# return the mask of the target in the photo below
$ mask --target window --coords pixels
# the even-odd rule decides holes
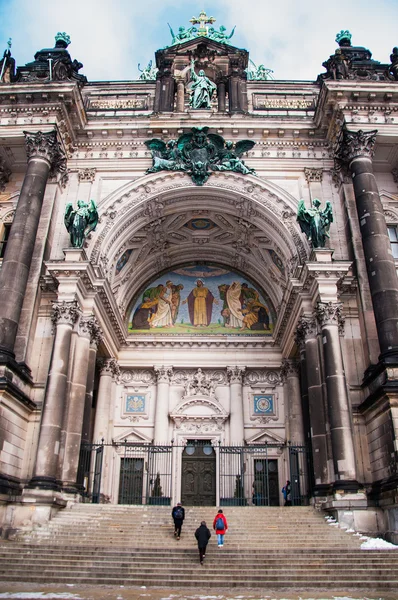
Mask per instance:
[[[0,237],[0,259],[4,258],[5,251],[11,227],[11,223],[4,223],[2,229],[2,233]]]
[[[392,252],[395,259],[398,259],[398,226],[396,225],[389,225],[388,228],[388,232],[391,245]]]

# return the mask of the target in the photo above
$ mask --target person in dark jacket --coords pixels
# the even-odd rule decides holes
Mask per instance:
[[[282,489],[282,491],[284,499],[284,505],[287,506],[291,506],[291,484],[290,480],[287,480],[285,485]]]
[[[222,548],[224,544],[224,536],[227,530],[228,530],[228,526],[227,521],[222,509],[219,509],[214,519],[213,524],[213,528],[217,535],[218,544],[218,548]]]
[[[205,521],[202,521],[200,525],[195,532],[195,536],[197,540],[200,558],[200,564],[202,564],[205,557],[206,549],[209,540],[211,536],[211,532],[207,527]]]
[[[172,517],[174,521],[174,535],[178,541],[180,539],[181,533],[182,524],[185,518],[185,511],[181,503],[177,503],[177,504],[172,510]]]

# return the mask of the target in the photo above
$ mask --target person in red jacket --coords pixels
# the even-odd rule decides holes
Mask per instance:
[[[213,524],[213,528],[217,534],[218,546],[219,548],[223,547],[224,541],[224,536],[228,529],[227,521],[222,509],[219,509],[217,514],[214,519]]]

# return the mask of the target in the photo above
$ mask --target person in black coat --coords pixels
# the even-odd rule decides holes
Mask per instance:
[[[206,548],[209,540],[211,536],[211,532],[207,527],[205,521],[202,521],[200,525],[195,532],[195,536],[197,540],[200,558],[200,564],[203,564],[203,559],[205,558]]]
[[[181,503],[177,503],[177,504],[172,510],[172,517],[174,521],[174,535],[178,541],[180,539],[182,524],[185,518],[185,511]]]

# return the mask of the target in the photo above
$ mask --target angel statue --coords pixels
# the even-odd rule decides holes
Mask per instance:
[[[85,239],[91,231],[95,230],[98,223],[98,213],[96,204],[94,200],[90,200],[90,205],[81,200],[78,200],[76,209],[73,209],[72,203],[68,203],[65,210],[64,222],[67,230],[69,233],[72,246],[76,248],[82,248]]]
[[[235,144],[231,141],[224,141],[224,139],[216,134],[209,134],[209,138],[213,144],[218,148],[218,158],[215,163],[211,165],[211,169],[215,171],[232,171],[244,174],[254,174],[255,170],[246,166],[244,162],[241,158],[242,155],[250,150],[254,147],[255,142],[248,140],[241,140]]]
[[[181,157],[181,153],[178,147],[176,140],[170,140],[166,143],[160,139],[155,138],[145,142],[145,144],[152,153],[153,164],[152,167],[147,170],[147,173],[151,173],[163,170],[186,170],[186,166],[184,165]]]
[[[156,75],[158,71],[158,69],[153,65],[152,60],[150,60],[147,66],[143,69],[140,68],[140,64],[138,64],[138,68],[141,74],[140,73],[139,79],[141,80],[145,80],[149,81],[156,80]]]
[[[312,207],[308,209],[305,208],[304,199],[299,201],[297,217],[301,229],[312,243],[313,248],[324,248],[326,243],[326,238],[330,237],[329,234],[330,225],[333,221],[333,212],[331,203],[327,200],[325,208],[322,212],[320,208],[321,202],[319,199],[315,198],[312,203]]]
[[[230,34],[228,35],[227,35],[225,26],[221,25],[218,32],[214,27],[209,27],[207,37],[216,41],[220,43],[229,43],[229,41],[234,34],[236,26],[234,26]]]
[[[194,67],[194,61],[192,58],[191,63],[191,78],[193,82],[191,88],[190,106],[195,109],[203,108],[207,109],[211,109],[211,101],[213,94],[217,87],[215,83],[210,80],[205,74],[204,70],[199,71],[198,76],[195,72]]]

